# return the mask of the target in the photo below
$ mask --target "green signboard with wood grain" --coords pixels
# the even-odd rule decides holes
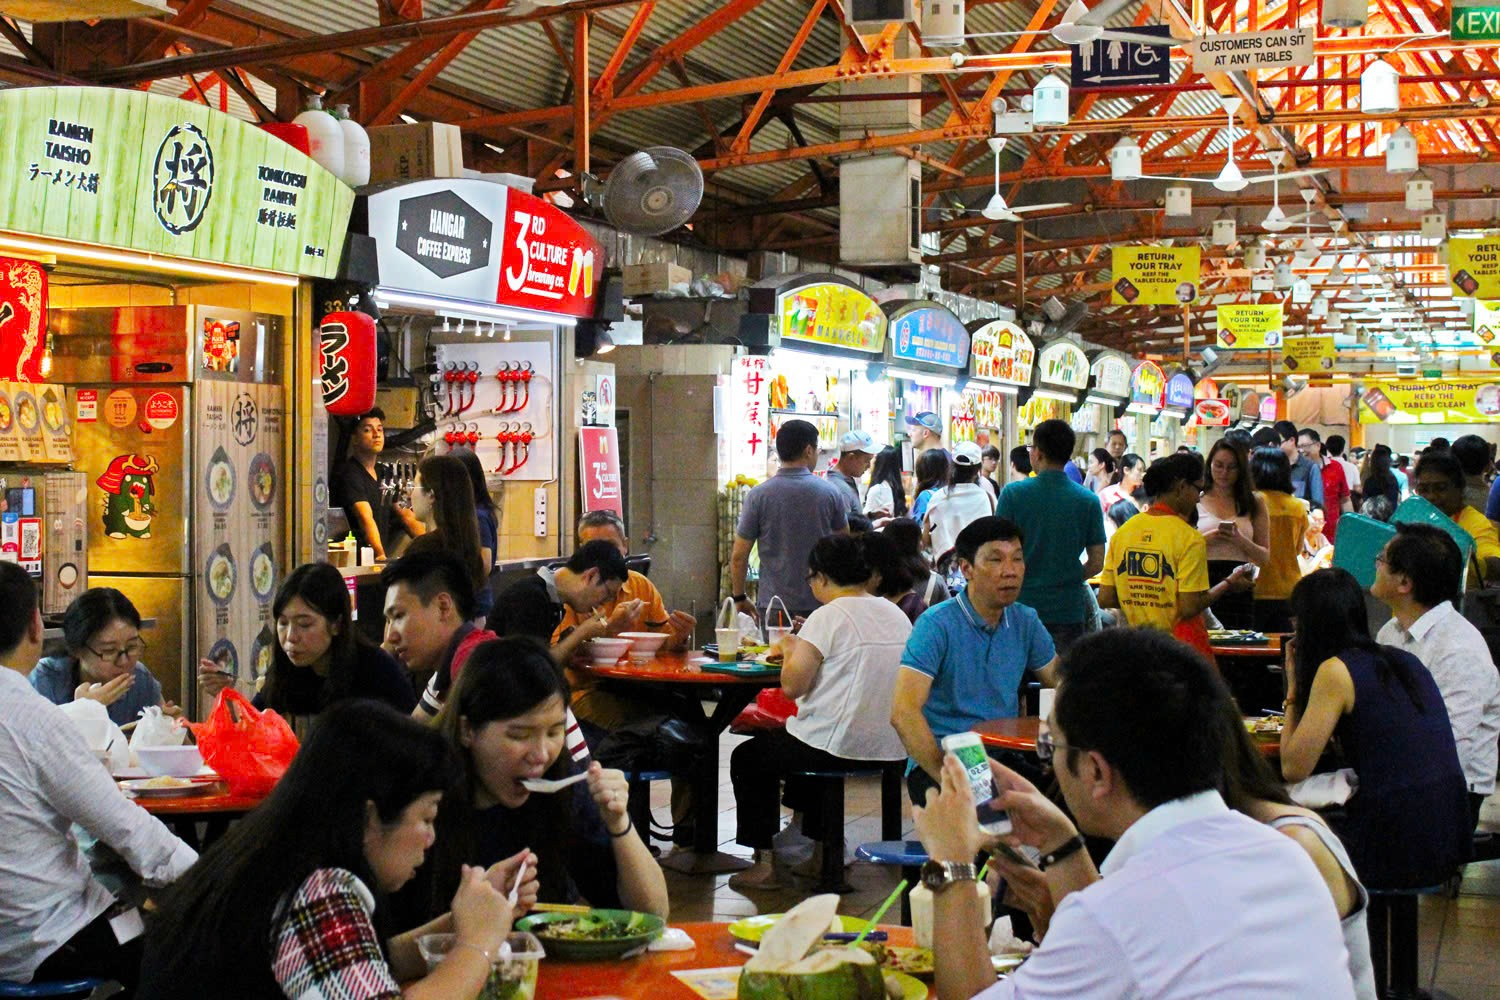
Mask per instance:
[[[336,273],[355,192],[296,148],[248,123],[201,105],[135,90],[68,87],[0,90],[0,230],[45,236],[192,259],[326,278]]]

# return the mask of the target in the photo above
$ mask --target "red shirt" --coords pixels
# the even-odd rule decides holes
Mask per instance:
[[[1341,513],[1343,502],[1350,499],[1351,495],[1346,477],[1338,461],[1326,460],[1321,469],[1324,490],[1325,512],[1325,523],[1324,534],[1330,542],[1334,542],[1338,519]]]

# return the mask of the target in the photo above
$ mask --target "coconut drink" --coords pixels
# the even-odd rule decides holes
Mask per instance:
[[[884,1000],[887,996],[882,972],[874,957],[862,949],[845,947],[818,949],[820,941],[837,919],[838,895],[824,893],[799,903],[763,935],[758,952],[743,966],[737,989],[738,1000]]]

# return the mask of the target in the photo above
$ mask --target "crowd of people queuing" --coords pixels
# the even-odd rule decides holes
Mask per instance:
[[[935,886],[976,879],[975,856],[988,850],[996,898],[1026,919],[1041,947],[1013,977],[995,985],[971,893],[937,893],[936,983],[940,996],[1373,996],[1367,889],[1409,889],[1439,882],[1464,859],[1500,762],[1500,683],[1485,635],[1459,610],[1466,592],[1500,579],[1500,492],[1491,447],[1475,434],[1428,447],[1408,473],[1382,445],[1346,460],[1344,439],[1281,422],[1254,435],[1232,430],[1201,456],[1186,448],[1147,463],[1118,431],[1080,458],[1068,422],[1041,421],[1000,476],[1001,451],[965,442],[946,450],[934,414],[907,419],[915,461],[855,430],[826,464],[812,423],[788,419],[775,436],[780,470],[748,493],[730,552],[731,599],[757,622],[777,597],[797,626],[782,644],[781,688],[797,713],[734,749],[730,765],[738,840],[755,862],[729,883],[747,894],[791,882],[775,846],[785,805],[802,830],[820,829],[819,798],[797,782],[798,772],[902,765]],[[699,625],[629,566],[625,522],[607,511],[583,517],[570,558],[494,592],[495,520],[479,474],[454,455],[421,463],[409,515],[399,522],[353,498],[350,521],[371,540],[403,523],[414,541],[383,569],[385,626],[380,646],[355,630],[342,574],[323,563],[287,575],[271,605],[278,643],[254,703],[292,719],[305,742],[273,793],[200,856],[120,792],[57,706],[80,698],[102,702],[119,725],[153,705],[176,714],[147,667],[141,617],[123,592],[100,587],[81,594],[64,617],[64,652],[44,658],[36,586],[15,564],[0,564],[0,814],[0,980],[105,975],[144,997],[476,997],[513,921],[541,901],[670,912],[665,877],[629,812],[626,778],[595,755],[610,733],[672,709],[602,685],[578,656],[588,640],[633,631],[664,632],[670,650],[691,648]],[[986,720],[1032,714],[1027,695],[1038,686],[1057,689],[1031,774],[992,762],[999,798],[1014,822],[1007,851],[976,826],[969,779],[941,742]],[[1253,747],[1209,647],[1209,625],[1287,634],[1279,774]],[[1384,521],[1407,494],[1422,496],[1475,539],[1470,561],[1440,527],[1402,522],[1376,558],[1370,590],[1330,562],[1341,518],[1356,511]],[[1292,804],[1286,785],[1341,765],[1358,774],[1358,789],[1334,821]],[[122,857],[153,904],[105,890],[88,867],[90,841]],[[377,416],[361,420],[346,477],[356,497],[381,431]],[[458,944],[430,971],[414,941],[442,930]],[[565,795],[534,795],[525,781],[582,775]],[[230,681],[204,660],[201,690],[210,697]],[[674,788],[674,818],[685,818],[686,788]],[[1391,616],[1372,636],[1371,602]],[[1100,865],[1092,837],[1115,842]]]

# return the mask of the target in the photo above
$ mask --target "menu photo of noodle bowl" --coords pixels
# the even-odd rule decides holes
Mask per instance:
[[[250,498],[255,508],[262,511],[269,510],[275,498],[277,483],[277,475],[275,463],[268,453],[260,452],[250,461],[248,474]]]
[[[227,607],[233,598],[237,581],[237,567],[229,543],[222,543],[211,555],[205,567],[205,580],[208,593],[213,602],[221,607]]]
[[[270,625],[265,625],[252,643],[251,662],[254,673],[254,680],[258,688],[261,681],[268,675],[274,655],[277,638]]]
[[[276,583],[276,567],[271,542],[265,542],[254,551],[251,563],[250,580],[253,593],[258,601],[265,602],[271,599]]]
[[[221,446],[214,451],[208,467],[206,483],[208,496],[212,507],[219,512],[226,512],[231,505],[234,497],[236,485],[236,470],[226,450]]]
[[[233,678],[238,676],[238,655],[237,650],[233,642],[226,638],[221,638],[214,643],[209,650],[206,659],[214,663],[217,667],[219,673],[226,674]]]

